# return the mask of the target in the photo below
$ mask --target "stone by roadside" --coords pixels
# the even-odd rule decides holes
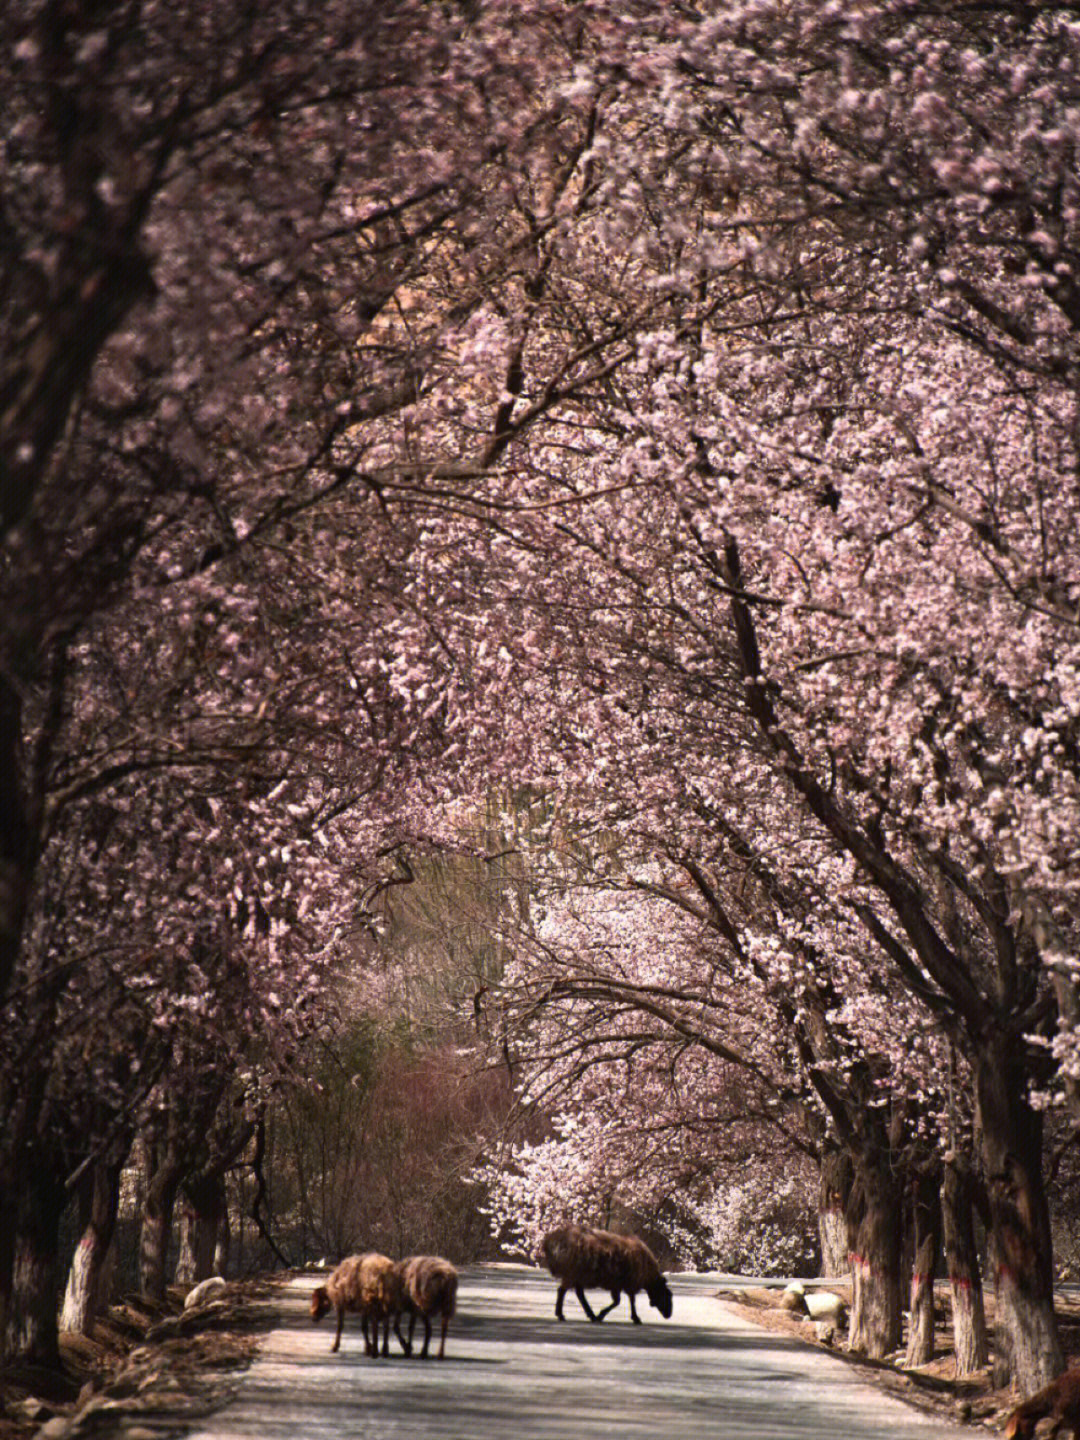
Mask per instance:
[[[0,1372],[0,1440],[87,1440],[108,1434],[110,1440],[171,1440],[227,1400],[256,1352],[259,1334],[273,1324],[273,1281],[231,1282],[221,1296],[194,1310],[182,1311],[183,1291],[170,1292],[168,1307],[154,1307],[138,1296],[112,1307],[90,1337],[64,1335],[61,1339],[62,1371],[11,1369]]]
[[[921,1410],[949,1422],[999,1430],[1017,1400],[1008,1388],[994,1388],[990,1366],[972,1377],[956,1378],[947,1287],[938,1287],[934,1361],[920,1367],[906,1368],[904,1350],[899,1350],[879,1361],[847,1353],[842,1336],[823,1340],[813,1321],[781,1308],[779,1288],[720,1289],[716,1297],[748,1320],[762,1327],[794,1335],[819,1348],[826,1348],[860,1372],[866,1381]],[[1068,1366],[1080,1366],[1080,1301],[1059,1297],[1055,1306]],[[850,1284],[822,1282],[822,1288],[832,1289],[850,1304]],[[993,1300],[988,1297],[988,1325],[993,1325]]]

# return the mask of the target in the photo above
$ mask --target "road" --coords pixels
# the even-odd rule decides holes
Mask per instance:
[[[545,1273],[516,1265],[464,1269],[459,1290],[459,1314],[451,1324],[444,1361],[405,1359],[394,1338],[391,1358],[372,1360],[365,1355],[356,1317],[348,1318],[340,1352],[332,1355],[333,1316],[313,1326],[307,1303],[316,1276],[293,1280],[281,1296],[282,1324],[267,1337],[234,1398],[188,1440],[459,1440],[594,1440],[633,1436],[654,1440],[697,1440],[713,1435],[735,1440],[972,1440],[972,1431],[941,1424],[867,1385],[842,1360],[793,1339],[747,1324],[713,1298],[716,1277],[677,1275],[669,1277],[674,1296],[674,1316],[666,1322],[639,1296],[640,1327],[632,1325],[625,1301],[602,1325],[589,1324],[570,1294],[564,1324],[554,1320],[555,1283]]]

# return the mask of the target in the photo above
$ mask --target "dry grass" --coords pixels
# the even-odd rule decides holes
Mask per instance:
[[[214,1409],[231,1387],[231,1377],[254,1359],[258,1333],[270,1314],[261,1302],[274,1287],[261,1282],[231,1282],[223,1298],[186,1315],[182,1313],[183,1290],[170,1291],[168,1306],[156,1306],[142,1297],[130,1297],[111,1307],[89,1337],[65,1333],[60,1337],[61,1367],[58,1371],[11,1366],[0,1371],[0,1440],[27,1440],[38,1434],[42,1440],[107,1433],[111,1436],[139,1433],[139,1417],[153,1414],[155,1432],[174,1428],[178,1433],[190,1426],[194,1418]]]

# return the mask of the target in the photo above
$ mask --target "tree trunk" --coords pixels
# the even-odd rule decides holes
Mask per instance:
[[[940,1252],[941,1230],[940,1173],[936,1166],[918,1169],[912,1183],[913,1257],[910,1293],[910,1318],[905,1364],[910,1367],[929,1363],[934,1357],[934,1281]]]
[[[222,1194],[225,1202],[213,1257],[212,1273],[224,1277],[228,1274],[231,1249],[232,1232],[227,1194]]]
[[[35,1139],[45,1084],[45,1067],[31,1062],[12,1073],[7,1084],[0,1079],[0,1315],[3,1319],[0,1347],[6,1358],[16,1358],[17,1350],[8,1355],[6,1346],[19,1344],[26,1325],[22,1314],[27,1264],[33,1271],[36,1263],[20,1249],[19,1230],[29,1225],[31,1252],[36,1248],[33,1237],[36,1186],[50,1187],[49,1177],[57,1172],[48,1154]],[[55,1249],[59,1237],[54,1233],[51,1242]],[[47,1023],[41,1025],[39,1033],[46,1033]],[[47,1226],[48,1216],[44,1213],[41,1218]]]
[[[902,1336],[902,1319],[900,1273],[901,1212],[899,1188],[890,1170],[888,1155],[874,1155],[856,1162],[861,1215],[855,1233],[855,1248],[852,1254],[853,1300],[848,1349],[877,1359],[882,1358],[900,1345]]]
[[[184,1185],[184,1196],[181,1259],[177,1267],[177,1279],[179,1283],[198,1283],[215,1273],[214,1264],[217,1241],[226,1211],[224,1176],[216,1171],[190,1178]]]
[[[0,1180],[0,1366],[6,1356],[7,1321],[10,1312],[13,1285],[14,1237],[16,1214],[16,1200],[14,1187],[7,1179]]]
[[[849,1320],[849,1348],[862,1347],[865,1328],[863,1321],[863,1276],[861,1260],[858,1250],[858,1234],[865,1210],[865,1196],[862,1182],[857,1171],[853,1171],[853,1179],[845,1205],[845,1226],[849,1239],[848,1267],[851,1275],[852,1293],[852,1302]]]
[[[140,1288],[143,1293],[154,1300],[165,1301],[168,1248],[171,1237],[174,1206],[182,1172],[178,1161],[167,1155],[150,1177],[144,1202],[140,1243]]]
[[[183,1199],[180,1206],[179,1233],[179,1246],[175,1274],[175,1284],[182,1286],[190,1286],[194,1284],[196,1271],[194,1234],[196,1221],[193,1208],[187,1200]]]
[[[109,235],[90,235],[85,222],[67,239],[58,262],[58,275],[65,278],[55,299],[19,347],[7,347],[0,379],[5,404],[0,416],[0,528],[4,534],[24,519],[99,353],[136,303],[154,295],[152,269],[139,248],[134,207],[128,206],[125,225],[112,227]],[[66,72],[62,84],[75,83]]]
[[[821,1251],[821,1274],[825,1277],[840,1277],[849,1272],[851,1246],[849,1242],[846,1214],[846,1204],[852,1183],[852,1167],[850,1159],[843,1151],[829,1150],[822,1156],[819,1201],[819,1232]]]
[[[983,1292],[973,1222],[972,1180],[968,1167],[958,1159],[950,1159],[945,1166],[942,1199],[944,1248],[952,1297],[955,1373],[958,1378],[971,1375],[987,1365],[989,1356]]]
[[[27,813],[22,758],[23,729],[22,700],[18,687],[0,674],[0,1004],[8,997],[20,950],[27,905],[31,887],[33,825]]]
[[[82,1233],[70,1266],[60,1323],[61,1329],[86,1335],[90,1334],[93,1322],[100,1314],[104,1303],[103,1284],[107,1257],[115,1228],[119,1201],[121,1164],[102,1162],[91,1167],[80,1195],[80,1213]]]
[[[979,1128],[995,1252],[996,1348],[1020,1396],[1029,1396],[1059,1375],[1064,1365],[1053,1306],[1052,1248],[1048,1209],[1042,1175],[1042,1122],[1027,1100],[1027,1073],[1015,1045],[1006,1037],[997,1036],[977,1052],[974,1066]]]
[[[32,824],[28,814],[24,787],[22,698],[20,688],[0,673],[0,1006],[8,1002],[21,948],[33,867]],[[22,1165],[14,1158],[20,1154],[20,1133],[10,1081],[0,1077],[0,1116],[3,1122],[0,1138],[0,1361],[4,1358],[14,1306],[15,1235],[20,1189],[15,1179]]]
[[[59,1226],[69,1197],[64,1184],[50,1168],[35,1157],[35,1162],[27,1168],[20,1191],[13,1240],[12,1285],[7,1318],[6,1351],[8,1361],[59,1367],[57,1310],[59,1244]]]

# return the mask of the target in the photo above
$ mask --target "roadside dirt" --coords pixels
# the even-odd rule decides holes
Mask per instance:
[[[947,1285],[936,1290],[935,1359],[928,1364],[910,1369],[905,1366],[903,1348],[879,1361],[847,1353],[843,1331],[832,1341],[822,1341],[813,1322],[779,1307],[779,1289],[719,1289],[716,1297],[749,1321],[774,1331],[791,1334],[818,1348],[826,1348],[860,1372],[868,1382],[927,1413],[954,1423],[999,1430],[1017,1401],[1009,1388],[994,1388],[990,1365],[971,1377],[956,1378]],[[1071,1367],[1080,1365],[1080,1302],[1059,1297],[1055,1305],[1066,1362]],[[820,1287],[830,1289],[850,1303],[850,1284],[838,1283]],[[987,1322],[992,1331],[994,1321],[992,1297],[987,1297]]]
[[[0,1440],[77,1440],[106,1434],[113,1440],[170,1440],[225,1402],[256,1353],[259,1335],[273,1325],[272,1298],[275,1281],[231,1282],[220,1299],[183,1314],[183,1290],[170,1291],[168,1306],[156,1308],[139,1296],[112,1307],[90,1337],[62,1335],[60,1372],[25,1368],[0,1370]]]

